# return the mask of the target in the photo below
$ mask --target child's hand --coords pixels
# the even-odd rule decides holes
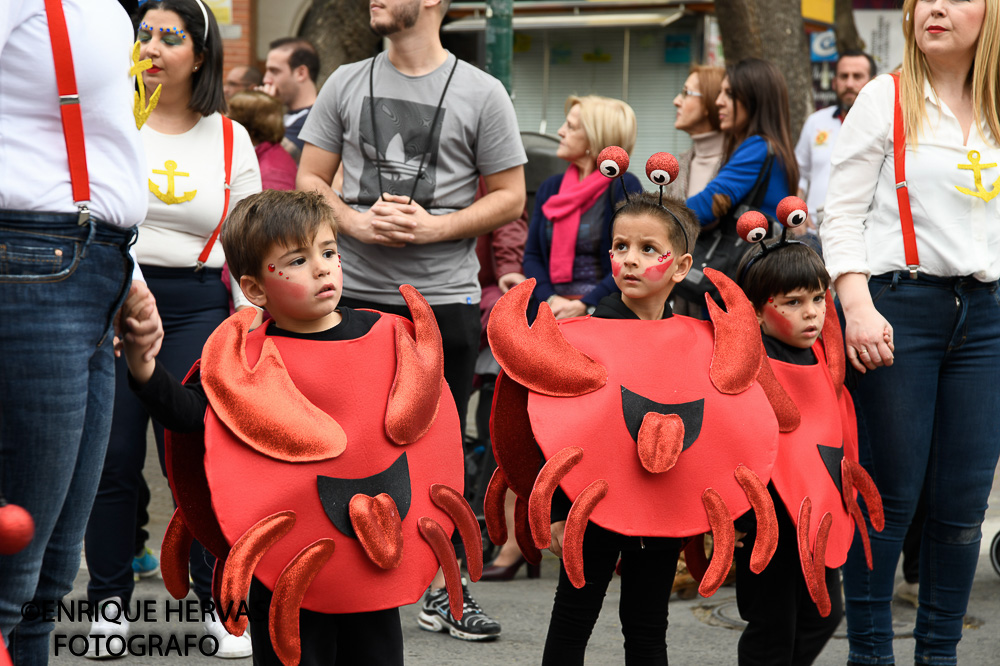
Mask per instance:
[[[736,529],[735,534],[735,548],[742,548],[744,545],[742,540],[747,534],[746,532],[742,532]]]
[[[551,541],[549,549],[555,556],[561,558],[564,533],[566,521],[558,521],[550,525],[551,535]]]
[[[140,385],[144,385],[150,378],[155,367],[154,357],[158,354],[163,336],[162,322],[156,308],[155,299],[143,282],[134,282],[120,315],[125,333],[125,353],[130,372]]]

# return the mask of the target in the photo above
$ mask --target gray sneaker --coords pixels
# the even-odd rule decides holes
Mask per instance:
[[[500,624],[485,614],[471,595],[463,578],[463,615],[461,621],[456,621],[450,611],[447,589],[429,589],[423,600],[421,611],[418,617],[418,625],[424,630],[436,632],[448,631],[451,636],[468,641],[487,641],[499,638],[501,631]]]

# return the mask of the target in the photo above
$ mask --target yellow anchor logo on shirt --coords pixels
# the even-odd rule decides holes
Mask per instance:
[[[175,196],[175,177],[189,177],[190,173],[176,171],[177,163],[172,160],[168,160],[164,162],[165,170],[152,170],[152,174],[167,175],[167,192],[164,194],[154,182],[150,178],[148,182],[150,191],[159,199],[168,205],[177,204],[193,200],[197,194],[197,190],[186,191],[181,197]]]
[[[959,186],[955,186],[959,191],[970,196],[979,198],[988,203],[1000,193],[1000,176],[993,184],[991,190],[986,190],[982,184],[982,170],[997,167],[997,163],[984,164],[980,164],[981,154],[975,150],[969,150],[967,157],[971,164],[959,164],[957,169],[966,170],[972,170],[974,173],[975,191]]]

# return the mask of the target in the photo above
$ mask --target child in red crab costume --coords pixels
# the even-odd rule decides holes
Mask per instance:
[[[186,550],[194,536],[218,557],[212,594],[222,609],[234,608],[226,623],[232,633],[240,635],[250,622],[255,664],[403,664],[398,606],[418,600],[441,564],[444,570],[455,617],[462,617],[462,587],[449,533],[457,525],[468,552],[470,577],[477,580],[482,567],[479,527],[462,495],[463,455],[456,409],[443,378],[441,341],[432,310],[412,287],[401,288],[414,320],[339,306],[342,278],[332,210],[313,193],[266,191],[242,201],[225,222],[222,238],[229,264],[251,302],[271,313],[272,321],[250,332],[254,312],[237,313],[215,330],[184,387],[140,350],[125,346],[133,390],[171,432],[167,453],[169,478],[179,505],[163,543],[163,576],[169,592],[179,599],[187,593]],[[150,312],[146,301],[132,300],[125,312]],[[249,592],[249,617],[234,612]]]
[[[667,302],[672,289],[688,272],[698,223],[682,202],[646,194],[623,203],[613,218],[611,264],[620,293],[603,299],[594,315],[556,322],[545,303],[529,330],[525,313],[534,281],[529,280],[510,290],[496,305],[488,328],[491,346],[503,371],[497,383],[491,428],[498,467],[487,494],[486,519],[493,542],[504,543],[503,499],[508,487],[516,494],[515,537],[528,562],[538,561],[540,548],[549,547],[563,558],[543,660],[544,664],[581,664],[608,585],[619,560],[622,585],[620,608],[626,663],[666,664],[667,605],[682,538],[713,531],[717,555],[702,578],[702,594],[712,594],[729,572],[734,544],[733,518],[754,507],[758,515],[773,515],[774,509],[765,487],[777,449],[778,423],[763,384],[776,388],[759,376],[763,354],[753,309],[733,282],[708,270],[724,297],[728,312],[710,303],[711,323],[673,315]],[[676,159],[661,152],[647,162],[647,175],[661,187],[676,176]],[[607,148],[597,159],[602,173],[614,178],[627,169],[627,155],[619,148]],[[755,548],[755,571],[765,566],[771,554],[766,541]]]
[[[784,406],[795,426],[782,428],[777,457],[768,488],[777,508],[778,544],[769,566],[758,574],[750,570],[749,546],[753,546],[758,532],[751,512],[736,520],[736,528],[745,546],[736,552],[737,600],[741,617],[749,623],[739,640],[738,659],[740,666],[808,665],[816,659],[844,616],[839,573],[855,532],[853,483],[859,483],[877,527],[881,529],[879,497],[867,475],[857,465],[857,427],[851,399],[843,385],[844,370],[843,341],[828,291],[830,280],[822,259],[804,243],[782,239],[766,246],[762,239],[769,225],[760,213],[746,213],[737,225],[744,240],[761,242],[747,251],[738,267],[738,281],[755,309],[770,367],[792,401]],[[778,205],[778,217],[787,229],[805,221],[806,204],[796,197],[788,197]],[[863,538],[868,538],[864,522],[859,524]]]

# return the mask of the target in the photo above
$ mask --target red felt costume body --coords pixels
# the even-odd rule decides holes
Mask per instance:
[[[211,408],[206,412],[204,437],[172,434],[168,442],[168,473],[179,506],[164,540],[164,579],[169,591],[180,599],[187,591],[185,544],[193,535],[219,558],[213,588],[222,608],[245,597],[252,574],[273,592],[270,632],[277,653],[287,665],[298,662],[298,608],[327,613],[357,613],[401,606],[419,600],[440,565],[444,568],[456,618],[462,615],[458,566],[448,537],[457,524],[468,550],[470,576],[476,581],[482,566],[478,525],[462,495],[464,462],[456,408],[444,382],[440,336],[431,310],[415,290],[403,287],[416,324],[385,313],[366,335],[353,340],[317,341],[265,335],[265,326],[247,333],[252,314],[238,313],[221,325],[205,345],[200,376]],[[225,623],[232,633],[241,634],[247,623],[234,617]]]
[[[770,401],[778,400],[781,390],[769,372],[752,307],[733,282],[709,269],[727,304],[727,313],[711,302],[712,323],[676,316],[658,322],[583,318],[556,323],[544,303],[535,324],[528,330],[523,310],[533,284],[530,280],[509,291],[496,306],[489,328],[491,346],[504,371],[497,383],[492,424],[494,450],[498,465],[487,499],[487,525],[496,544],[505,541],[502,492],[509,486],[517,496],[517,540],[529,562],[539,556],[538,549],[548,546],[551,497],[557,484],[574,503],[565,528],[564,565],[575,587],[583,586],[581,545],[587,521],[625,535],[679,537],[714,532],[717,552],[699,590],[711,595],[728,573],[734,539],[732,520],[753,506],[763,525],[753,561],[758,572],[767,564],[776,544],[773,506],[765,488],[777,452],[779,421]]]

